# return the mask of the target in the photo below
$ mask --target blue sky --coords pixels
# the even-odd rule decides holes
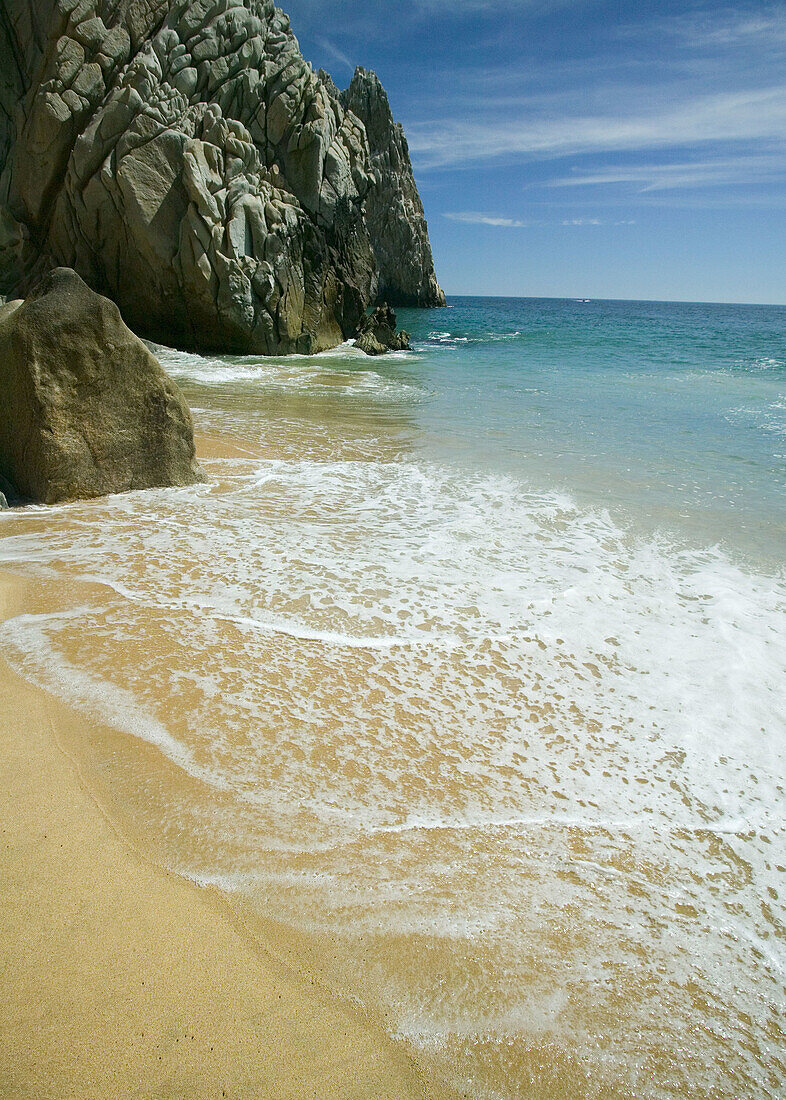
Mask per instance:
[[[741,4],[586,0],[284,0],[305,56],[345,87],[357,63],[376,70],[387,89],[396,118],[404,123],[430,228],[438,275],[447,293],[786,303],[786,2]]]

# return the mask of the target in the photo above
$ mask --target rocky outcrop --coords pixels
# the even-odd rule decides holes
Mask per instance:
[[[364,123],[376,179],[366,199],[366,221],[379,272],[378,299],[398,306],[436,307],[445,305],[445,296],[437,281],[424,211],[414,178],[407,141],[402,126],[394,122],[386,93],[376,74],[359,67],[348,89],[340,95],[341,103]]]
[[[203,479],[195,458],[192,420],[182,395],[144,344],[125,325],[115,304],[91,291],[73,270],[57,269],[46,275],[37,289],[0,320],[0,483],[10,483],[16,497],[47,503],[159,486],[188,485]]]
[[[336,92],[334,84],[304,61],[286,16],[269,0],[36,0],[3,0],[0,10],[0,264],[0,291],[23,292],[46,270],[59,264],[74,267],[91,287],[112,298],[135,331],[161,342],[206,350],[275,353],[319,351],[352,335],[366,307],[388,283],[417,304],[437,304],[439,294],[403,135],[389,122],[395,145],[385,161],[380,110],[366,112],[376,148],[370,150],[365,122]],[[383,227],[378,209],[393,196],[396,214]],[[413,240],[419,252],[396,260],[398,245],[411,250]],[[412,236],[394,221],[414,217]]]
[[[389,305],[385,303],[377,307],[372,314],[361,319],[355,341],[355,347],[369,355],[376,356],[392,351],[410,350],[410,335],[404,330],[397,332],[397,319],[395,313]]]

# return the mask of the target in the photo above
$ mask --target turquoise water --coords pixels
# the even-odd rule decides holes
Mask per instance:
[[[449,310],[431,315],[413,312],[400,316],[425,360],[412,372],[425,389],[418,416],[424,448],[470,466],[510,472],[532,483],[567,489],[589,504],[609,506],[638,526],[670,528],[691,538],[765,556],[772,564],[783,563],[786,513],[786,308],[695,304],[452,298]]]
[[[786,418],[786,308],[454,298],[446,311],[401,313],[414,350],[371,361],[348,345],[314,358],[205,357],[156,349],[190,401],[199,433],[222,443],[205,455],[208,485],[0,514],[0,563],[67,583],[68,605],[6,622],[0,650],[18,671],[115,732],[106,742],[93,736],[85,765],[118,813],[175,871],[228,892],[255,918],[291,929],[328,984],[378,1011],[392,1035],[471,1096],[498,1099],[783,1097],[786,1077],[786,579],[784,557]]]

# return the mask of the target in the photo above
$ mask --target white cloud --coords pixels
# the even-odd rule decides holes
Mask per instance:
[[[530,221],[479,212],[448,212],[443,214],[444,217],[453,221],[468,224],[481,225],[498,228],[520,228],[543,227],[548,223],[534,221]],[[561,226],[566,227],[602,226],[604,222],[599,218],[578,217],[561,220]],[[631,225],[636,223],[631,220],[614,222],[615,225]]]
[[[754,154],[670,163],[657,163],[640,165],[604,167],[584,170],[575,168],[567,175],[549,181],[547,186],[554,188],[592,187],[614,185],[629,185],[639,194],[659,191],[767,183],[782,180],[786,174],[786,154],[782,151],[770,154]]]
[[[527,157],[553,157],[609,151],[627,151],[698,145],[721,142],[783,141],[786,130],[786,84],[762,89],[694,96],[675,104],[667,92],[660,104],[626,115],[621,98],[618,111],[603,115],[558,114],[544,109],[544,100],[533,101],[531,112],[523,110],[523,117],[491,118],[481,108],[474,117],[450,118],[408,126],[410,148],[414,151],[422,167],[454,166],[467,163]],[[560,105],[564,108],[564,95],[559,96]]]
[[[348,56],[327,39],[322,37],[313,39],[321,48],[337,61],[354,73],[355,66]]]
[[[530,227],[533,223],[527,221],[477,212],[447,212],[442,216],[454,221],[469,224],[475,224],[505,228],[523,228]]]
[[[741,6],[689,14],[670,20],[665,26],[683,45],[691,50],[731,47],[738,48],[748,46],[771,48],[782,46],[786,39],[786,10],[782,4],[761,7],[760,5],[746,10]]]

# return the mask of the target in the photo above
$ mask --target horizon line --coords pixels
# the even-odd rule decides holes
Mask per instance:
[[[446,298],[488,298],[504,300],[565,301],[580,303],[588,302],[612,302],[652,304],[716,305],[721,306],[780,308],[786,309],[786,302],[747,302],[687,299],[602,297],[603,296],[589,296],[585,298],[575,295],[567,295],[499,294],[480,294],[452,293],[445,291]]]

